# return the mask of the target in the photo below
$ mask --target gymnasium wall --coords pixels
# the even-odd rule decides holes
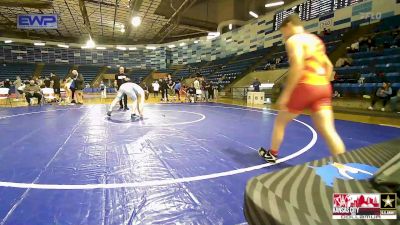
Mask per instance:
[[[164,47],[157,48],[156,50],[142,49],[131,51],[109,50],[99,50],[89,49],[71,48],[67,49],[54,46],[46,46],[42,47],[38,46],[26,45],[17,43],[13,44],[0,44],[0,62],[38,63],[59,64],[76,64],[80,65],[85,64],[93,64],[115,66],[119,65],[131,68],[166,68],[166,52]]]
[[[162,45],[157,47],[155,50],[145,49],[145,46],[136,46],[137,50],[129,51],[113,50],[109,49],[105,50],[100,50],[73,48],[66,49],[53,46],[46,46],[42,47],[17,43],[7,44],[0,44],[0,61],[10,62],[41,63],[59,64],[63,63],[70,64],[93,64],[113,66],[122,65],[129,68],[142,68],[163,69],[167,67],[167,62],[173,64],[185,64],[203,61],[209,61],[235,54],[241,54],[283,43],[280,31],[273,31],[273,22],[274,12],[250,21],[245,26],[223,34],[219,37],[212,40],[208,40],[204,37],[198,39],[188,39]],[[319,32],[325,28],[335,30],[353,26],[377,22],[381,19],[400,14],[400,0],[367,0],[363,2],[355,5],[340,9],[332,13],[310,21],[305,21],[305,26],[309,32]],[[277,9],[277,11],[287,9],[304,1],[300,0],[289,5]],[[167,47],[173,44],[177,47],[171,48]],[[195,40],[199,43],[193,43]]]
[[[217,38],[212,40],[207,40],[205,37],[201,38],[199,43],[194,43],[193,40],[184,40],[172,43],[179,47],[166,50],[170,52],[171,59],[166,59],[174,64],[182,64],[198,62],[204,60],[208,61],[234,54],[240,54],[282,43],[282,38],[280,32],[273,30],[273,24],[274,12],[260,17],[251,21],[246,25],[240,28],[224,34]],[[343,28],[377,22],[381,19],[391,16],[400,14],[400,0],[368,0],[361,3],[337,10],[331,14],[325,15],[319,18],[304,22],[306,29],[311,32],[319,32],[326,28],[333,30],[337,30]],[[290,8],[305,1],[300,0],[276,10],[278,11]],[[179,46],[180,43],[187,43],[182,47]],[[367,13],[371,13],[369,17]]]

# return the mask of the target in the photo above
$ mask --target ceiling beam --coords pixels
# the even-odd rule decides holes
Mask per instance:
[[[53,6],[53,1],[49,0],[17,0],[19,1],[11,0],[1,0],[0,2],[0,6],[11,7],[23,7],[41,9],[45,9],[52,8]]]
[[[159,39],[158,43],[160,43],[176,28],[179,23],[180,18],[182,13],[183,13],[188,9],[194,4],[195,4],[197,0],[185,0],[181,5],[174,13],[167,22],[164,26],[164,27],[160,29],[160,30],[156,36],[156,38],[160,38]]]
[[[203,33],[214,32],[215,32],[215,30],[206,28],[199,27],[185,24],[181,24],[177,25],[181,28],[182,28],[190,30],[199,31]]]
[[[74,22],[77,28],[80,35],[83,33],[81,31],[75,20],[70,8],[66,0],[64,0],[64,4],[65,3],[70,14],[72,19],[73,19]]]
[[[92,36],[93,38],[90,24],[89,16],[88,16],[84,0],[79,0],[79,7],[82,15],[83,21],[84,19],[84,24],[91,38]]]
[[[129,15],[125,24],[126,33],[125,34],[126,39],[131,33],[133,29],[132,28],[131,20],[135,13],[139,11],[142,4],[143,0],[131,0],[130,3],[129,8],[131,9]]]
[[[114,15],[113,26],[113,32],[112,37],[114,37],[115,29],[116,17],[118,6],[118,0],[116,0],[115,3]]]

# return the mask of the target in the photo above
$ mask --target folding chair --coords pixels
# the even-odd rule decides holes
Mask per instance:
[[[43,101],[48,103],[50,102],[54,102],[56,99],[55,95],[54,90],[53,88],[45,88],[41,89],[41,90],[43,98]]]
[[[7,102],[7,99],[9,103],[12,108],[12,103],[11,101],[9,91],[11,90],[8,88],[0,88],[0,100],[6,100]]]

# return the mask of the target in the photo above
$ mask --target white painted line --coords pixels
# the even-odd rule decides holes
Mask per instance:
[[[147,124],[146,125],[147,121],[139,121],[139,123],[128,123],[133,126],[146,127],[163,127],[167,126],[184,125],[196,123],[201,121],[205,119],[207,117],[203,114],[189,111],[185,111],[167,110],[146,110],[146,112],[149,111],[164,111],[186,113],[192,114],[200,116],[200,118],[196,120],[183,122],[171,123],[152,124]],[[112,121],[109,120],[106,116],[104,120],[109,123],[117,124],[121,124],[120,123],[116,123]],[[148,118],[145,115],[144,119]]]
[[[296,119],[293,120],[305,126],[310,130],[312,134],[312,138],[310,142],[304,147],[298,151],[294,153],[283,158],[278,159],[276,163],[272,164],[268,163],[234,170],[216,173],[204,175],[195,176],[191,177],[177,178],[139,182],[132,183],[98,184],[83,184],[79,185],[59,184],[43,184],[27,183],[5,182],[0,182],[1,187],[21,188],[56,190],[80,190],[103,189],[128,188],[143,187],[154,186],[158,186],[189,182],[198,181],[217,178],[226,176],[230,176],[244,173],[269,167],[289,160],[295,158],[311,149],[315,144],[318,138],[316,131],[309,125]],[[275,113],[257,110],[242,108],[233,107],[217,106],[210,106],[202,105],[202,107],[212,107],[233,109],[251,111],[264,113],[276,115]]]

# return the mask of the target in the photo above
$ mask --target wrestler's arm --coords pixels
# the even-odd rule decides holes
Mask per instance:
[[[296,39],[292,39],[287,40],[286,47],[289,58],[290,68],[289,66],[288,76],[285,87],[281,95],[282,101],[283,99],[285,104],[286,103],[291,95],[294,89],[300,80],[304,66],[304,53],[303,44]]]

